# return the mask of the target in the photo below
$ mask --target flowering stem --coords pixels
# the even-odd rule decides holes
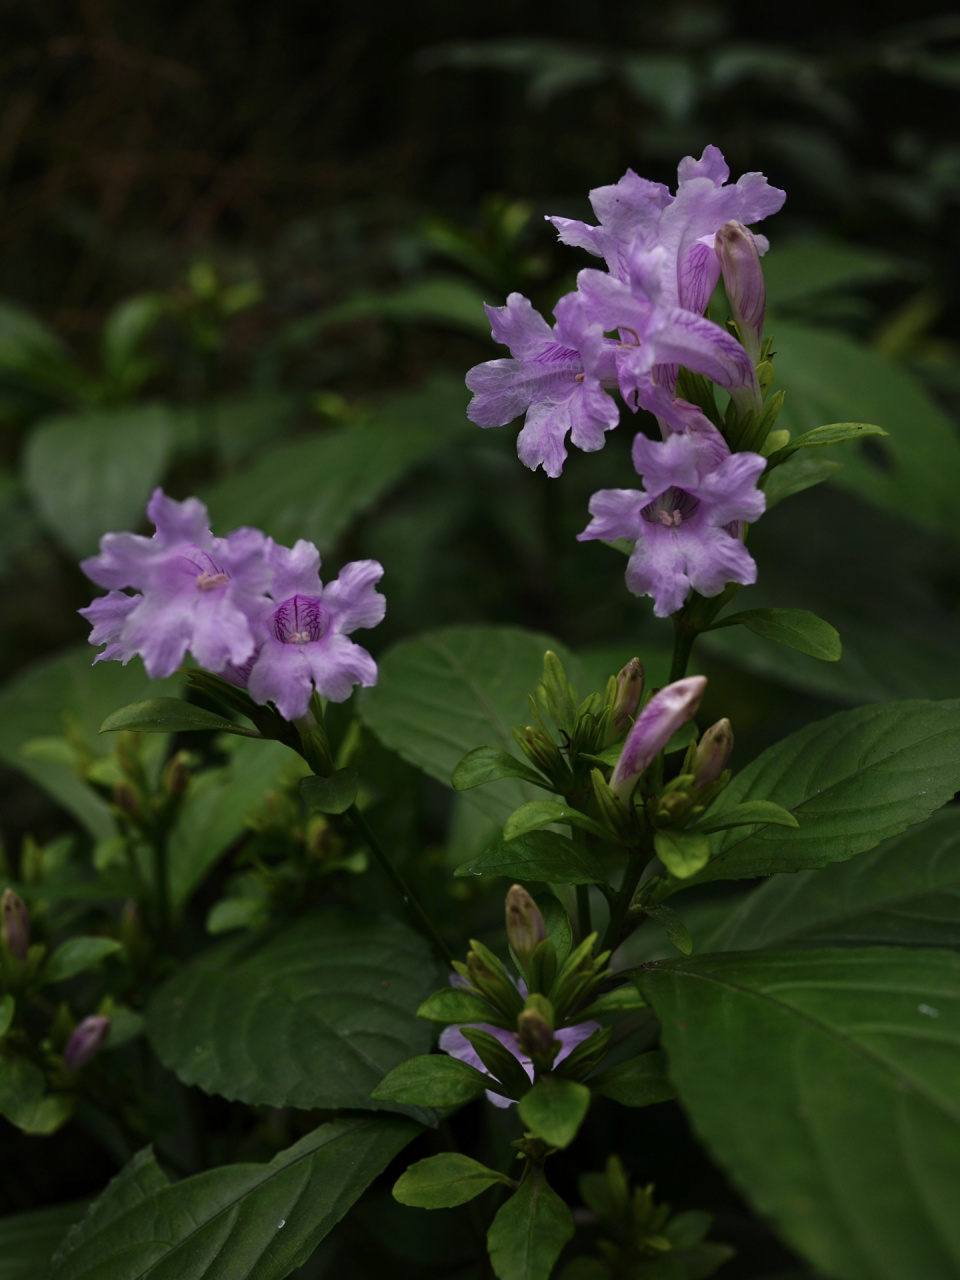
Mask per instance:
[[[380,845],[371,829],[355,804],[346,811],[347,816],[391,881],[399,893],[408,911],[420,929],[430,941],[434,948],[447,964],[452,964],[453,958],[452,953],[440,937],[426,912],[391,859]]]
[[[607,930],[600,947],[601,951],[614,950],[619,942],[629,907],[643,871],[649,859],[649,852],[641,846],[632,855],[628,863],[621,886],[611,905],[610,918]]]

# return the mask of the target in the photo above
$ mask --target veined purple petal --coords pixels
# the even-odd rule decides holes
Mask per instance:
[[[533,307],[530,301],[518,292],[511,292],[504,307],[494,307],[484,304],[484,308],[491,325],[492,335],[495,341],[507,346],[514,357],[521,360],[531,358],[545,345],[553,341],[552,331],[548,323]]]
[[[127,618],[143,599],[141,595],[129,595],[121,591],[113,590],[103,597],[97,598],[88,607],[78,610],[79,614],[88,620],[93,627],[88,642],[93,645],[105,645],[105,649],[94,658],[94,663],[104,660],[119,660],[125,665],[134,654],[134,650],[128,648],[120,640]]]
[[[624,538],[633,541],[643,536],[643,524],[641,512],[650,500],[649,495],[637,490],[611,490],[598,490],[590,499],[589,510],[593,518],[587,528],[577,536],[580,541],[599,539],[609,541]]]
[[[707,682],[703,676],[693,676],[670,684],[653,696],[640,713],[628,734],[610,780],[611,789],[624,801],[628,799],[638,779],[676,732],[696,714]]]
[[[371,628],[383,620],[386,610],[386,598],[375,589],[384,572],[383,566],[375,560],[362,560],[348,563],[334,581],[327,584],[323,593],[324,604],[330,609],[335,619],[334,625],[337,632],[348,633],[358,629]]]

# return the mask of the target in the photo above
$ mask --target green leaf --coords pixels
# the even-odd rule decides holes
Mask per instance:
[[[789,1245],[839,1280],[901,1280],[908,1276],[952,1280],[960,1270],[960,1217],[956,1214],[955,1188],[960,1180],[960,1077],[956,1069],[956,1047],[960,1040],[960,955],[944,952],[878,948],[866,950],[738,953],[652,964],[634,978],[660,1019],[672,1077],[700,1135],[763,1216],[775,1218]]]
[[[265,1164],[242,1163],[215,1168],[170,1185],[148,1149],[140,1152],[121,1172],[68,1235],[55,1258],[50,1280],[139,1280],[149,1274],[151,1280],[281,1280],[303,1263],[364,1190],[416,1134],[416,1126],[399,1118],[360,1118],[326,1123]]]
[[[543,916],[548,938],[553,942],[556,950],[558,964],[562,965],[571,951],[573,940],[572,926],[566,909],[561,901],[551,893],[545,892],[533,896]]]
[[[532,768],[502,749],[484,746],[475,749],[464,756],[453,771],[451,783],[455,790],[467,790],[507,777],[517,777],[541,787],[546,785],[545,779]]]
[[[847,422],[821,426],[805,432],[791,439],[789,443],[769,456],[767,463],[768,469],[777,467],[800,449],[828,446],[872,436],[885,436],[889,434],[881,427],[871,424]]]
[[[529,694],[541,678],[545,650],[557,652],[572,682],[582,689],[581,671],[577,660],[552,638],[517,628],[484,627],[453,627],[430,632],[392,647],[379,661],[378,685],[361,693],[358,704],[363,722],[387,746],[446,786],[455,768],[468,752],[485,740],[507,751],[513,746],[511,727],[530,721]],[[518,806],[545,793],[522,780],[509,778],[463,794],[466,800],[501,826]]]
[[[709,811],[697,825],[697,830],[706,833],[711,833],[744,825],[768,824],[794,828],[800,825],[794,814],[781,806],[770,801],[749,801],[720,812]]]
[[[764,275],[768,305],[776,308],[815,298],[821,294],[890,278],[902,278],[905,265],[896,258],[856,245],[803,236],[778,245],[775,253],[764,260]]]
[[[358,776],[354,770],[349,768],[339,770],[329,777],[310,776],[302,779],[300,783],[300,789],[305,801],[311,809],[324,814],[342,814],[354,804],[359,786]]]
[[[489,339],[490,327],[483,308],[487,295],[475,285],[455,276],[439,276],[415,281],[404,287],[388,291],[361,291],[334,307],[305,319],[286,340],[299,345],[322,329],[335,325],[378,319],[435,325],[462,330]]]
[[[370,1092],[397,1063],[430,1047],[431,1030],[414,1012],[439,978],[426,942],[397,920],[364,921],[333,909],[304,916],[273,937],[237,938],[208,950],[156,990],[146,1009],[146,1032],[161,1061],[185,1083],[253,1105],[377,1109]]]
[[[514,880],[572,884],[606,883],[607,877],[596,858],[567,838],[550,831],[534,831],[507,841],[500,840],[466,863],[457,868],[455,875],[503,876]]]
[[[460,1032],[477,1053],[486,1069],[493,1075],[494,1079],[487,1086],[511,1098],[519,1099],[530,1089],[530,1080],[517,1058],[498,1038],[476,1026],[463,1026]]]
[[[547,1280],[562,1249],[574,1234],[574,1222],[569,1207],[548,1185],[542,1166],[529,1164],[518,1190],[498,1211],[488,1232],[487,1240],[491,1264],[498,1280]]]
[[[783,609],[766,608],[745,611],[723,618],[710,629],[715,630],[728,626],[741,625],[764,638],[824,661],[835,662],[842,657],[842,647],[839,634],[831,625],[806,609]]]
[[[64,1235],[86,1212],[90,1201],[82,1200],[0,1218],[0,1280],[46,1280],[53,1254]]]
[[[490,1021],[493,1010],[478,994],[458,987],[448,987],[433,993],[416,1011],[418,1017],[431,1021],[447,1024],[461,1022]]]
[[[605,994],[578,1013],[578,1018],[582,1020],[599,1017],[609,1014],[619,1014],[637,1011],[645,1007],[645,1003],[634,986],[630,985],[625,985]]]
[[[532,1089],[520,1099],[518,1107],[519,1115],[525,1126],[550,1145],[559,1148],[564,1148],[572,1142],[586,1116],[590,1101],[590,1091],[585,1085],[549,1073],[537,1080]]]
[[[916,700],[870,706],[842,712],[810,725],[770,747],[734,778],[710,811],[716,818],[743,802],[769,799],[796,814],[800,823],[797,829],[771,825],[720,832],[714,856],[697,877],[697,881],[744,878],[815,867],[849,859],[927,817],[960,790],[960,701],[935,702]]]
[[[118,705],[157,691],[176,690],[177,680],[150,681],[139,662],[124,666],[117,662],[105,662],[93,667],[95,651],[86,643],[56,657],[31,666],[0,690],[0,758],[12,768],[21,772],[54,797],[70,813],[98,840],[116,836],[116,825],[107,804],[80,779],[71,765],[22,755],[21,745],[40,736],[62,736],[68,715],[96,752],[97,734],[104,717]]]
[[[0,1113],[14,1124],[20,1126],[29,1121],[43,1097],[46,1082],[44,1073],[39,1067],[26,1059],[5,1052],[0,1058]]]
[[[82,936],[69,939],[59,946],[47,962],[42,974],[43,982],[58,982],[63,981],[98,964],[107,957],[123,950],[121,943],[113,939],[95,936]]]
[[[881,463],[857,441],[838,445],[835,457],[844,463],[835,484],[928,529],[960,538],[960,511],[955,497],[960,487],[960,446],[953,422],[934,402],[918,380],[891,359],[830,329],[813,329],[791,322],[777,321],[777,385],[786,391],[786,402],[778,423],[796,436],[824,422],[852,420],[861,416],[880,424],[891,434],[881,441],[871,441],[881,452]]]
[[[498,1183],[510,1186],[514,1185],[510,1178],[462,1154],[451,1152],[443,1152],[418,1161],[409,1167],[393,1186],[393,1196],[401,1204],[427,1209],[453,1207],[470,1201],[489,1187]]]
[[[102,533],[138,528],[144,520],[144,510],[151,491],[163,476],[171,454],[172,432],[167,412],[162,406],[141,406],[47,419],[32,432],[24,452],[24,482],[45,524],[71,555],[84,556],[95,551]]]
[[[0,1000],[0,1039],[5,1036],[11,1025],[15,1011],[15,1000],[13,996],[9,994],[5,994]]]
[[[491,1084],[489,1077],[460,1060],[445,1054],[428,1054],[413,1057],[395,1067],[372,1092],[371,1096],[379,1100],[392,1101],[408,1105],[436,1108],[458,1107],[471,1101],[485,1091]]]
[[[335,427],[300,437],[288,443],[268,445],[242,471],[222,481],[203,494],[215,526],[227,529],[241,525],[255,525],[285,545],[303,537],[314,542],[326,554],[359,514],[370,507],[410,471],[456,439],[464,424],[465,391],[451,380],[440,377],[420,391],[397,396],[377,407],[364,425]]]
[[[704,943],[706,950],[742,950],[762,948],[887,945],[960,948],[960,913],[956,910],[960,891],[960,810],[950,805],[924,823],[849,861],[814,870],[775,877],[746,896]]]
[[[138,702],[119,708],[106,717],[100,727],[99,732],[134,731],[153,733],[171,733],[200,730],[226,732],[247,737],[260,738],[255,730],[243,727],[224,717],[174,697],[161,697]]]
[[[504,828],[504,840],[508,841],[554,823],[563,823],[586,831],[609,843],[615,841],[615,836],[598,822],[580,811],[561,802],[549,800],[537,800],[526,803],[514,812],[507,821]]]
[[[676,1097],[676,1090],[667,1073],[666,1055],[661,1051],[655,1050],[638,1055],[591,1077],[588,1082],[591,1089],[625,1106],[640,1107],[670,1100]]]
[[[771,472],[765,473],[763,488],[766,498],[766,507],[768,512],[785,499],[828,480],[840,470],[843,464],[831,458],[801,451]]]
[[[692,954],[694,947],[693,940],[687,927],[682,918],[675,910],[664,904],[645,907],[645,914],[658,923],[664,931],[675,948],[685,955]]]
[[[702,869],[708,861],[711,852],[709,839],[694,829],[668,828],[654,832],[654,846],[658,857],[672,876],[679,880],[689,879]]]

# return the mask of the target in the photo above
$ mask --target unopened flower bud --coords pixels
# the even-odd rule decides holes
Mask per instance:
[[[125,781],[121,780],[116,783],[113,788],[113,799],[115,804],[122,812],[134,817],[140,813],[141,807],[140,799],[133,787]]]
[[[715,782],[726,766],[733,749],[734,738],[730,721],[724,718],[714,724],[702,736],[696,750],[693,772],[694,776],[691,790],[698,791]]]
[[[739,221],[729,221],[716,233],[715,250],[721,265],[725,288],[743,345],[755,364],[760,360],[762,334],[765,311],[765,287],[757,242],[751,232]]]
[[[30,922],[28,909],[24,901],[12,889],[6,888],[0,899],[0,915],[2,915],[2,937],[9,953],[17,960],[26,961],[28,956],[30,937]]]
[[[627,737],[610,780],[610,787],[621,802],[627,803],[639,778],[675,733],[696,714],[707,683],[705,677],[695,676],[672,683],[653,696],[637,718]]]
[[[517,1037],[520,1048],[528,1056],[535,1059],[548,1059],[552,1057],[555,1045],[559,1044],[546,1018],[537,1009],[526,1009],[518,1016],[517,1027]]]
[[[176,753],[168,763],[164,771],[163,782],[165,792],[171,799],[178,799],[185,793],[190,780],[190,771],[187,764],[188,752],[181,751]]]
[[[625,665],[616,678],[616,690],[611,715],[613,727],[621,733],[627,729],[636,713],[642,697],[645,680],[644,668],[639,658],[635,657]]]
[[[506,926],[509,943],[520,962],[525,965],[536,948],[547,936],[544,919],[536,903],[529,893],[520,884],[514,884],[507,893],[505,906]]]
[[[63,1056],[64,1066],[71,1071],[77,1071],[88,1065],[96,1056],[104,1045],[109,1034],[111,1021],[109,1017],[98,1015],[92,1015],[82,1020],[71,1035],[64,1049]]]

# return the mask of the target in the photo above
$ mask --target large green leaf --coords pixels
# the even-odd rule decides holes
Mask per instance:
[[[816,867],[848,859],[929,816],[960,789],[960,701],[929,702],[920,700],[871,706],[843,712],[810,725],[770,747],[735,777],[709,813],[716,817],[744,801],[770,800],[793,812],[800,823],[797,828],[770,825],[726,830],[715,838],[713,859],[687,884],[716,879],[734,879]]]
[[[571,884],[607,883],[603,868],[591,853],[558,833],[546,831],[533,831],[508,841],[499,838],[484,851],[456,869],[456,876],[499,876],[516,880]]]
[[[560,1251],[575,1231],[571,1210],[548,1184],[542,1166],[531,1164],[517,1192],[500,1207],[490,1227],[487,1238],[491,1264],[498,1280],[547,1280]]]
[[[763,260],[768,306],[785,307],[821,294],[903,274],[903,265],[894,258],[852,244],[838,243],[816,238],[798,238],[779,245]],[[778,323],[773,330],[779,332]]]
[[[581,673],[578,662],[549,637],[517,628],[487,627],[455,627],[429,632],[391,648],[380,660],[378,685],[362,694],[359,711],[367,726],[400,755],[449,787],[454,770],[466,752],[483,745],[515,750],[511,727],[531,721],[528,697],[542,676],[544,651],[557,651],[573,684],[580,686]],[[463,793],[465,799],[500,824],[520,805],[547,794],[524,781],[509,778]],[[591,691],[580,687],[581,697]]]
[[[118,706],[138,700],[150,694],[176,693],[177,679],[150,681],[138,660],[125,667],[118,662],[105,662],[92,666],[96,650],[84,644],[26,669],[0,691],[0,758],[45,789],[99,840],[116,835],[116,827],[106,804],[79,779],[70,765],[22,755],[21,746],[33,738],[62,735],[68,716],[81,731],[93,750],[108,751],[114,744],[108,740],[96,741],[99,728],[106,715]]]
[[[830,422],[872,421],[890,433],[877,447],[882,451],[879,464],[858,444],[840,445],[831,455],[844,464],[834,482],[924,527],[960,538],[960,509],[955,498],[960,486],[960,444],[953,424],[912,376],[887,357],[832,330],[818,330],[778,320],[775,328],[777,385],[788,393],[778,426],[787,427],[796,435]]]
[[[906,946],[960,948],[960,809],[950,806],[933,815],[930,820],[847,862],[812,871],[774,877],[742,900],[704,945],[705,950],[884,944]]]
[[[461,384],[439,378],[419,392],[397,397],[379,407],[369,422],[354,426],[333,427],[263,451],[241,472],[220,482],[204,494],[216,527],[223,532],[239,525],[254,525],[287,545],[303,537],[314,541],[323,552],[330,549],[356,516],[368,508],[414,467],[445,446],[464,424],[467,396]]]
[[[171,453],[173,434],[166,410],[160,406],[142,406],[50,419],[40,424],[29,438],[24,455],[24,482],[46,525],[68,551],[80,557],[95,551],[101,534],[135,528],[142,524],[149,493],[162,477]]]
[[[0,1280],[46,1280],[52,1256],[65,1234],[86,1212],[89,1201],[78,1201],[0,1218]]]
[[[776,1219],[789,1244],[837,1280],[955,1280],[960,1271],[960,1216],[956,1211],[956,1190],[960,1182],[960,956],[947,952],[879,948],[847,951],[747,952],[652,964],[634,979],[660,1019],[672,1079],[701,1136],[760,1211]]]
[[[398,1109],[370,1098],[371,1091],[397,1063],[428,1050],[433,1036],[429,1023],[415,1016],[417,1007],[438,984],[439,973],[426,942],[405,925],[388,917],[371,923],[331,909],[305,917],[267,940],[240,938],[210,949],[157,990],[147,1007],[147,1034],[161,1061],[186,1083],[248,1104],[329,1108]]]
[[[281,1280],[303,1263],[369,1184],[418,1131],[411,1122],[394,1117],[342,1120],[321,1126],[266,1164],[245,1163],[216,1168],[170,1185],[148,1149],[141,1151],[107,1188],[65,1240],[55,1260],[50,1280],[213,1280]]]

